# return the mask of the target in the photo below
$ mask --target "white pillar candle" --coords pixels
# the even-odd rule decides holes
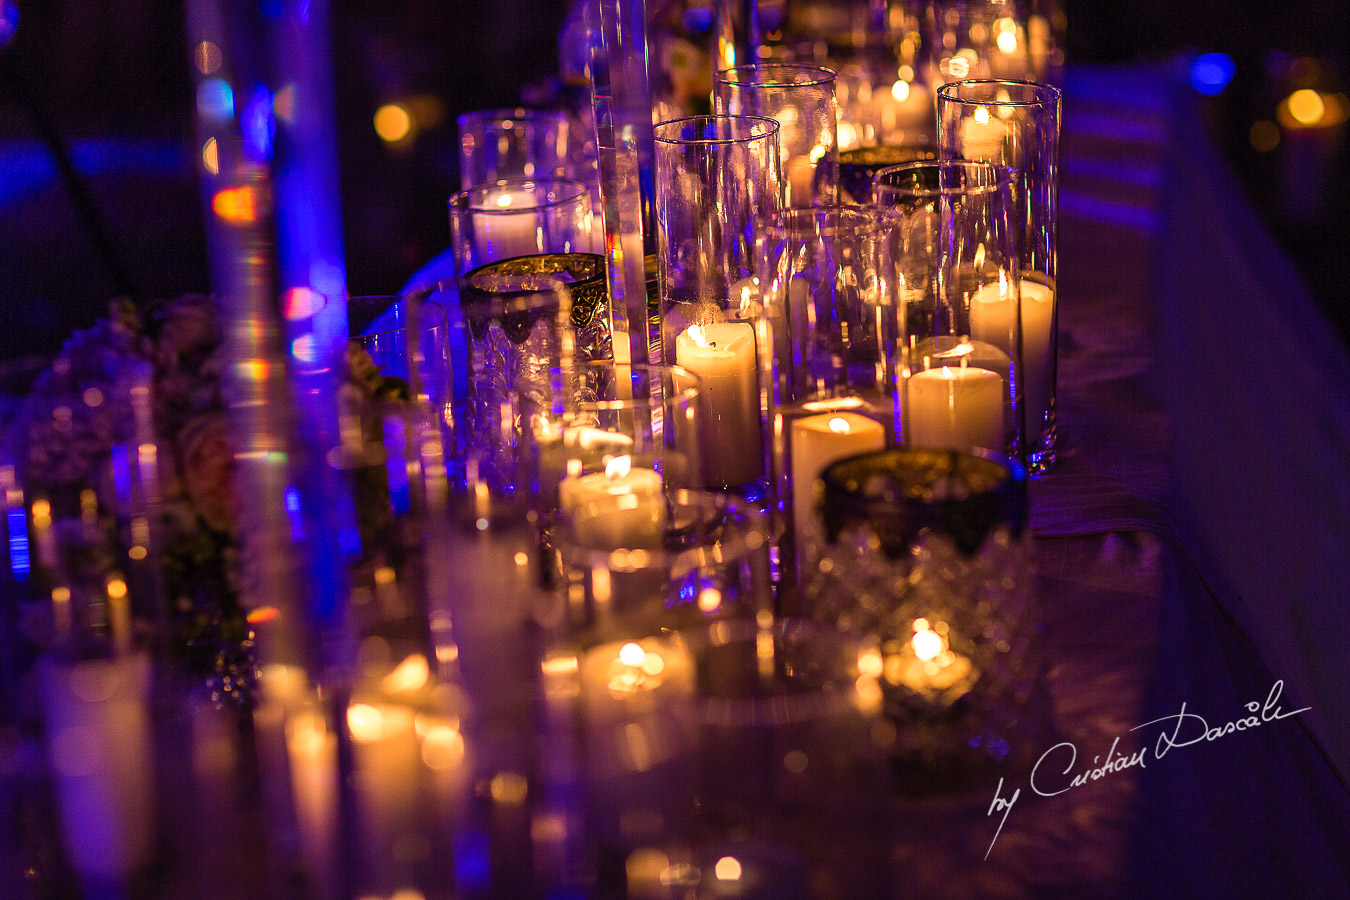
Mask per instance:
[[[790,443],[795,537],[799,554],[819,539],[820,523],[815,509],[816,481],[827,466],[838,460],[870,451],[883,449],[885,445],[885,432],[881,424],[865,416],[850,412],[834,411],[798,419],[792,422]]]
[[[933,127],[935,120],[935,107],[930,93],[924,85],[898,79],[888,90],[883,89],[876,92],[883,132],[887,133],[896,128],[903,129],[927,126]]]
[[[962,366],[941,366],[914,373],[907,381],[907,441],[914,446],[941,447],[978,447],[1005,453],[1004,385],[1000,374],[982,368]]]
[[[542,242],[536,198],[528,191],[490,190],[486,194],[482,208],[474,211],[472,215],[475,245],[482,260],[494,260],[539,253]]]
[[[753,326],[744,322],[719,322],[691,326],[679,334],[676,340],[676,363],[700,376],[703,382],[703,419],[699,424],[699,441],[706,484],[710,487],[728,487],[744,485],[758,480],[762,472],[761,425],[754,331]]]
[[[960,147],[964,158],[968,160],[1000,163],[1004,162],[1003,155],[1004,143],[1009,134],[1006,125],[996,118],[991,118],[988,108],[978,107],[971,116],[962,120],[960,127]]]
[[[1023,279],[1020,283],[1022,340],[1023,388],[1028,438],[1034,440],[1048,411],[1054,360],[1051,340],[1055,297],[1054,292],[1044,284]],[[970,332],[973,339],[986,342],[1006,351],[1010,349],[1013,297],[1003,284],[991,282],[982,287],[972,295],[970,303]]]
[[[143,653],[106,660],[91,660],[68,666],[44,660],[40,669],[48,743],[65,848],[75,869],[84,877],[116,882],[148,864],[153,856],[155,807],[154,755],[148,701],[151,664]]]
[[[659,547],[666,518],[666,506],[661,475],[650,468],[632,466],[631,456],[614,457],[606,464],[605,472],[566,478],[560,485],[561,507],[578,515],[574,519],[575,536],[579,542],[596,549],[649,548]],[[587,504],[603,503],[599,511],[584,510]]]

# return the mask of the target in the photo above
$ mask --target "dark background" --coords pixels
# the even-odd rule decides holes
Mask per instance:
[[[85,327],[102,313],[108,299],[127,290],[147,298],[208,289],[205,244],[195,167],[192,88],[182,0],[22,0],[17,35],[0,54],[0,358],[52,352],[75,327]],[[461,111],[516,104],[522,87],[557,72],[556,40],[568,8],[564,0],[334,0],[332,12],[348,286],[353,294],[391,292],[449,242],[444,200],[457,186],[454,120]],[[1216,135],[1257,203],[1305,270],[1334,318],[1343,315],[1337,267],[1324,265],[1328,255],[1347,259],[1344,214],[1291,224],[1276,212],[1273,168],[1247,142],[1248,127],[1288,88],[1272,75],[1280,61],[1311,54],[1323,60],[1322,81],[1343,91],[1350,37],[1350,0],[1274,4],[1209,0],[1105,4],[1073,0],[1067,3],[1070,63],[1162,60],[1183,49],[1228,52],[1239,64],[1231,90],[1211,102]],[[434,95],[444,106],[443,120],[404,147],[384,144],[374,132],[371,115],[381,104],[417,95]],[[41,140],[43,127],[62,136],[90,194],[84,215]],[[105,221],[122,272],[117,272],[87,226],[90,210]]]

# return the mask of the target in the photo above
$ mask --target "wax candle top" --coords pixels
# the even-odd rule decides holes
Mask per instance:
[[[720,355],[729,357],[737,355],[742,348],[738,345],[753,342],[753,332],[736,323],[709,323],[705,325],[692,325],[685,332],[691,342],[689,346],[704,352],[708,355]]]

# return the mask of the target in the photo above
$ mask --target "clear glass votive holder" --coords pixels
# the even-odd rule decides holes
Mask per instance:
[[[1049,85],[1007,80],[983,79],[949,83],[938,90],[938,145],[941,158],[989,162],[1012,170],[1020,286],[1020,305],[1026,417],[1026,457],[1029,470],[1035,476],[1054,463],[1058,433],[1055,407],[1058,305],[1057,277],[1058,149],[1062,92]],[[979,296],[992,314],[985,319],[1001,333],[1003,320],[1011,315],[1007,306],[1009,290]],[[972,324],[972,337],[982,340],[982,326]]]
[[[895,726],[890,748],[898,779],[918,791],[952,786],[952,778],[968,787],[1001,763],[1030,764],[1052,732],[1044,659],[1037,643],[1038,617],[1033,590],[1033,546],[1027,522],[1026,474],[1020,464],[989,452],[900,448],[835,462],[824,474],[823,518],[827,544],[804,591],[810,615],[865,636],[858,667],[872,682],[860,685]]]
[[[629,495],[600,495],[572,508],[558,550],[569,630],[608,636],[673,630],[731,616],[748,616],[771,608],[770,550],[771,520],[761,511],[734,496],[699,491],[673,491],[662,508],[645,512]]]
[[[538,257],[518,257],[487,264],[467,272],[459,281],[460,310],[466,347],[466,392],[461,413],[457,452],[463,463],[466,481],[509,496],[529,497],[539,493],[535,432],[540,428],[559,429],[575,395],[576,332],[572,322],[572,294],[569,283],[556,273],[539,274]]]
[[[703,382],[694,373],[677,366],[627,365],[602,360],[577,367],[575,387],[569,396],[567,417],[532,423],[540,482],[556,490],[555,508],[566,518],[586,504],[600,498],[620,496],[633,508],[627,518],[644,523],[628,536],[653,543],[664,520],[667,495],[679,490],[701,488],[705,479],[703,460],[708,447],[704,422]],[[614,546],[620,546],[627,529],[607,531]]]
[[[1020,302],[1011,183],[1007,171],[986,163],[945,160],[916,162],[880,170],[873,193],[888,222],[899,298],[906,311],[902,442],[915,446],[956,448],[977,447],[1021,459],[1024,373],[1021,364],[1022,335],[1016,310]]]
[[[656,210],[658,227],[658,271],[662,310],[663,358],[697,373],[703,380],[709,432],[721,442],[721,449],[704,460],[708,488],[754,491],[763,482],[762,401],[758,386],[756,342],[750,318],[758,306],[755,253],[763,218],[780,209],[777,122],[761,117],[701,116],[661,123],[655,129]]]
[[[894,356],[902,335],[889,250],[878,209],[870,206],[835,206],[785,210],[767,224],[760,245],[760,279],[764,312],[756,319],[765,392],[771,397],[771,465],[777,497],[791,526],[792,546],[800,553],[808,551],[817,533],[814,486],[821,470],[835,459],[883,447],[895,440],[899,416],[900,371]]]
[[[452,196],[449,201],[450,223],[457,275],[461,277],[474,268],[496,260],[536,254],[591,252],[593,225],[589,188],[581,182],[568,179],[525,178],[503,180],[471,187]]]
[[[458,117],[459,151],[461,188],[467,190],[476,185],[490,184],[504,179],[538,178],[565,178],[571,175],[570,156],[575,138],[571,133],[573,124],[566,112],[561,110],[534,110],[522,108],[505,108],[465,112]]]
[[[824,67],[783,63],[736,66],[718,72],[715,77],[714,95],[719,114],[770,117],[779,123],[779,150],[782,162],[784,205],[788,208],[835,204],[838,199],[838,167],[837,108],[835,92],[836,71]]]
[[[440,291],[423,291],[411,295],[354,297],[348,299],[349,340],[366,351],[383,376],[400,379],[406,384],[413,398],[427,405],[441,430],[444,446],[454,446],[454,378],[451,356],[450,323],[442,300],[449,299]],[[415,327],[420,336],[415,339],[411,336]]]

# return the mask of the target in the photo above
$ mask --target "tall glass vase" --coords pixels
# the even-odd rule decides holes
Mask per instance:
[[[1058,432],[1055,400],[1058,308],[1057,269],[1058,152],[1061,95],[1059,89],[1043,84],[987,79],[946,84],[938,90],[939,154],[942,158],[990,162],[1010,169],[1014,174],[1020,276],[1021,325],[1025,374],[1027,439],[1025,444],[1028,469],[1033,475],[1043,472],[1055,461]],[[979,307],[990,314],[972,322],[972,337],[983,340],[985,327],[1000,328],[1008,315],[1006,292],[981,295]]]
[[[709,487],[736,490],[759,484],[763,476],[761,435],[762,405],[757,379],[757,354],[753,327],[748,320],[759,303],[754,249],[765,218],[780,209],[778,126],[772,119],[737,116],[699,116],[662,123],[655,127],[659,282],[663,309],[663,356],[703,378],[708,417],[705,424],[735,442],[736,452],[718,454],[725,466],[709,470]]]
[[[773,118],[779,125],[779,149],[782,159],[784,206],[801,207],[834,204],[838,197],[838,167],[837,106],[835,92],[836,73],[829,68],[792,64],[761,64],[735,67],[718,72],[715,83],[716,108],[721,115],[749,115]]]
[[[976,447],[1017,457],[1021,451],[1023,396],[1022,337],[1018,312],[1020,301],[1011,183],[1006,170],[987,163],[952,161],[913,162],[880,171],[876,177],[875,198],[887,217],[896,267],[896,280],[906,319],[903,442],[913,446],[956,448]]]
[[[815,482],[824,467],[838,458],[881,448],[896,438],[899,422],[900,370],[894,355],[900,344],[902,322],[894,298],[894,277],[882,222],[875,207],[839,206],[785,210],[770,222],[760,243],[759,276],[763,299],[763,314],[756,319],[765,392],[771,397],[772,468],[777,498],[785,511],[799,558],[805,562],[819,530],[815,510]]]

